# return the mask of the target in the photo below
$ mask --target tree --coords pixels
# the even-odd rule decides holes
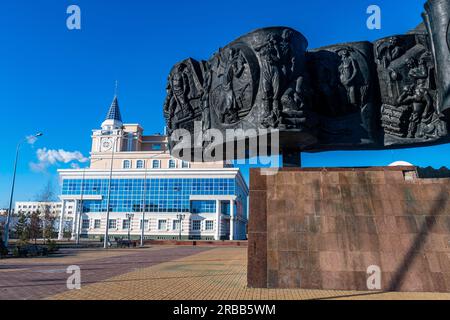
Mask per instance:
[[[25,241],[29,240],[29,236],[28,232],[29,226],[29,220],[27,216],[21,211],[19,211],[18,215],[18,219],[17,223],[15,227],[15,231],[17,238],[21,241]]]
[[[0,221],[0,240],[4,241],[3,240],[4,228],[5,223],[2,221]]]
[[[68,240],[69,242],[72,237],[72,232],[70,228],[66,229],[65,227],[63,234],[63,237],[68,239],[67,240],[67,242]]]
[[[56,198],[52,182],[49,180],[42,190],[36,197],[36,201],[41,202],[41,210],[42,210],[40,218],[43,220],[41,221],[42,227],[42,236],[44,240],[50,242],[53,236],[54,231],[54,225],[56,220],[56,216],[52,213],[51,208],[51,202],[54,202]]]
[[[2,257],[7,255],[8,254],[8,250],[5,245],[3,241],[3,236],[2,229],[0,229],[0,258],[2,258]],[[1,225],[3,223],[0,223],[0,227]]]
[[[53,237],[55,230],[55,223],[56,219],[55,215],[51,213],[50,209],[46,209],[43,218],[43,230],[44,240],[50,243]]]
[[[39,211],[38,211],[31,213],[28,231],[29,238],[34,240],[35,245],[37,241],[37,239],[42,233],[42,226],[41,215]]]
[[[54,190],[52,181],[50,179],[45,186],[43,188],[36,196],[36,201],[41,202],[52,202],[56,200],[56,195]]]

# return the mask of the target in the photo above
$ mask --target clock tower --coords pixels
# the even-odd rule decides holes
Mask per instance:
[[[105,120],[102,124],[100,130],[94,130],[92,138],[92,153],[105,153],[118,152],[122,150],[124,135],[123,124],[121,115],[117,96],[114,96],[113,102],[110,107]]]

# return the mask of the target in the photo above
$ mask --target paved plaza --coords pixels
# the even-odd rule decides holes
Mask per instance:
[[[247,263],[247,249],[242,247],[201,247],[179,246],[154,246],[149,248],[124,250],[120,249],[102,250],[98,249],[80,250],[62,250],[58,255],[47,258],[14,259],[0,260],[0,300],[16,299],[85,300],[135,299],[142,300],[293,300],[318,299],[431,299],[450,300],[450,294],[424,293],[376,293],[337,291],[262,289],[246,289]],[[69,265],[78,265],[81,270],[82,290],[68,290],[65,284],[69,275],[65,272]]]

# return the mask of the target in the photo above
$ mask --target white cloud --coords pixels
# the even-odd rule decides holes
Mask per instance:
[[[84,163],[88,161],[88,158],[84,157],[81,152],[77,151],[71,152],[60,149],[58,150],[49,150],[46,148],[41,148],[43,149],[38,149],[36,154],[38,161],[37,163],[30,163],[30,166],[33,171],[45,171],[48,167],[61,164],[67,164],[71,163],[71,167],[74,168],[79,167],[78,163]]]

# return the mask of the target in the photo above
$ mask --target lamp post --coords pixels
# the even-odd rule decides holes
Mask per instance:
[[[8,247],[9,237],[9,230],[12,213],[12,208],[14,195],[17,167],[20,149],[22,145],[28,139],[24,139],[19,142],[17,146],[15,159],[13,177],[10,197],[9,208],[6,222],[5,226],[4,243],[5,247]],[[38,133],[33,136],[33,137],[37,138],[43,136],[43,133]]]
[[[145,221],[146,205],[147,185],[147,176],[148,172],[147,162],[148,161],[144,160],[144,184],[142,193],[141,197],[142,201],[142,225],[141,232],[140,247],[144,247],[145,226]],[[153,159],[158,156],[164,154],[164,152],[162,152],[149,158],[149,160]],[[149,162],[148,166],[150,166]]]
[[[147,167],[145,161],[144,163],[144,170],[145,168],[144,180],[143,193],[141,199],[142,197],[142,220],[141,233],[140,246],[143,247],[144,247],[145,224],[145,219],[146,203],[147,183]]]
[[[113,171],[113,167],[114,159],[116,144],[118,137],[114,138],[113,146],[111,160],[110,172],[109,179],[108,187],[107,204],[106,221],[106,225],[104,239],[104,249],[108,249],[109,237],[109,220],[110,212],[111,192],[112,179]]]
[[[79,245],[80,243],[80,236],[82,224],[81,222],[82,220],[82,216],[84,212],[83,204],[84,198],[84,194],[85,190],[84,189],[86,168],[83,168],[82,183],[81,189],[80,204],[80,208],[78,211],[78,221],[73,221],[78,224],[77,225],[78,229],[75,231],[77,232],[76,237],[76,244]],[[103,160],[104,159],[100,158],[93,161],[91,161],[91,165],[96,162]]]
[[[179,238],[180,242],[182,238],[182,220],[186,219],[184,214],[177,214],[177,218],[179,221]]]
[[[129,213],[127,214],[126,215],[126,216],[128,220],[128,241],[132,240],[131,239],[130,230],[131,232],[131,221],[134,217],[134,214],[133,213]]]
[[[85,174],[86,168],[84,168],[83,171],[82,179],[81,192],[80,200],[79,209],[77,207],[78,215],[78,222],[77,219],[77,214],[75,215],[75,219],[74,223],[76,224],[75,230],[76,234],[76,244],[79,245],[80,243],[80,236],[81,228],[82,224],[81,223],[82,215],[84,210],[83,206],[84,190],[85,178]]]

